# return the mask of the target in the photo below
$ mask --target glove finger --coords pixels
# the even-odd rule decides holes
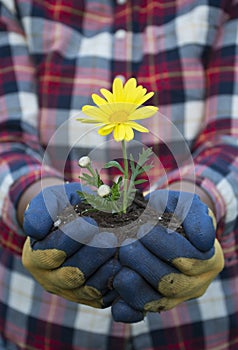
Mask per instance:
[[[183,226],[187,237],[197,249],[205,252],[212,248],[214,244],[216,234],[215,232],[214,221],[212,215],[212,213],[205,204],[200,201],[199,197],[195,196],[193,201],[188,213],[183,222]]]
[[[22,260],[24,267],[28,270],[33,274],[35,270],[39,275],[42,270],[50,270],[58,268],[65,260],[66,258],[66,254],[64,251],[60,250],[53,249],[43,250],[33,250],[31,246],[30,237],[27,237],[27,238],[24,244],[22,254]]]
[[[117,239],[115,235],[111,233],[107,232],[103,232],[94,236],[94,238],[90,241],[89,245],[84,246],[78,251],[73,255],[66,260],[65,261],[62,266],[72,266],[77,267],[81,270],[84,275],[86,280],[101,266],[115,255],[117,248]]]
[[[68,266],[63,266],[65,267],[60,267],[54,270],[50,270],[47,275],[43,270],[39,270],[39,274],[45,273],[44,278],[49,280],[49,284],[55,285],[54,287],[62,289],[73,289],[81,287],[85,282],[85,277],[82,271],[78,267]],[[91,288],[98,291],[102,295],[106,293],[112,286],[111,280],[115,274],[120,270],[120,263],[114,260],[110,260],[104,265],[99,268],[92,277],[87,280],[87,287]]]
[[[162,299],[153,301],[146,304],[145,307],[145,312],[158,312],[167,311],[173,308],[183,302],[187,300],[184,298],[174,297],[176,298],[163,297]]]
[[[184,300],[187,300],[192,298],[196,298],[202,295],[205,291],[212,280],[215,277],[216,273],[206,274],[201,274],[197,276],[189,276],[182,274],[178,274],[170,273],[170,274],[163,276],[159,282],[158,289],[160,293],[164,296],[171,298],[180,298]]]
[[[78,303],[88,305],[97,308],[101,308],[103,309],[111,306],[113,302],[117,297],[118,299],[118,293],[114,290],[112,290],[107,293],[103,296],[101,294],[98,290],[90,286],[85,285],[80,288],[75,289],[71,290],[64,290],[62,296],[66,297],[65,298]]]
[[[172,273],[181,275],[181,273],[177,270],[171,266],[160,260],[152,253],[138,240],[134,240],[132,243],[121,246],[119,253],[119,259],[122,265],[130,268],[135,271],[149,283],[154,289],[158,290],[158,285],[161,278],[166,275]],[[129,239],[124,242],[128,243]]]
[[[31,238],[27,238],[25,245],[25,253],[27,250],[27,254],[25,254],[25,261],[28,267],[28,269],[36,267],[42,269],[56,269],[64,262],[66,258],[72,255],[82,247],[82,241],[85,243],[91,240],[94,235],[98,234],[98,228],[93,220],[84,218],[79,218],[65,225],[62,229],[64,229],[64,232],[60,229],[51,233],[43,239],[39,241]],[[67,235],[64,233],[67,232]],[[29,247],[26,246],[29,244]]]
[[[74,205],[80,202],[80,198],[78,194],[77,195],[77,190],[81,190],[81,185],[78,183],[70,183],[63,185],[58,185],[45,188],[36,196],[32,199],[27,210],[25,212],[24,217],[23,228],[26,234],[27,235],[35,238],[36,239],[41,239],[48,234],[53,225],[56,220],[58,215],[62,212],[65,207],[69,205]],[[74,214],[72,210],[72,215]]]
[[[100,291],[91,286],[83,285],[85,281],[84,276],[78,268],[74,267],[62,267],[57,269],[51,270],[46,270],[31,268],[29,270],[33,276],[44,289],[49,292],[65,298],[72,301],[86,304],[101,308],[103,305],[103,300]]]
[[[95,288],[100,291],[103,295],[113,288],[113,281],[114,277],[119,271],[121,267],[120,263],[117,259],[113,258],[100,267],[87,281],[87,285]]]
[[[65,290],[61,291],[61,296],[67,299],[78,303],[87,305],[96,308],[105,308],[110,307],[115,299],[118,298],[118,293],[114,290],[112,290],[107,293],[103,296],[101,294],[98,290],[90,286],[85,285],[80,288],[78,288],[71,290]]]
[[[82,191],[82,187],[80,183],[74,182],[70,183],[67,183],[63,186],[65,186],[65,189],[66,195],[68,199],[70,204],[74,206],[74,205],[78,204],[81,200],[79,194],[78,195],[77,191]]]
[[[99,231],[99,229],[95,221],[90,218],[84,218],[80,217],[66,224],[59,229],[51,232],[44,239],[40,240],[31,240],[31,245],[33,250],[42,250],[55,249],[64,251],[68,257],[75,253],[79,249],[85,244],[89,243],[92,239]]]
[[[203,251],[206,251],[212,248],[215,238],[215,233],[214,222],[211,217],[208,207],[201,201],[197,195],[192,193],[186,192],[171,191],[163,190],[158,190],[149,195],[149,202],[152,207],[161,214],[164,212],[168,212],[173,213],[179,219],[180,223],[182,223],[186,233],[187,238],[190,240],[195,247]]]
[[[196,276],[187,276],[183,274],[176,274],[172,273],[168,275],[163,276],[160,281],[158,288],[161,294],[167,297],[157,301],[153,301],[145,305],[145,311],[154,311],[158,310],[159,305],[161,311],[170,309],[183,301],[188,300],[193,298],[197,298],[204,294],[211,282],[224,267],[224,261],[223,252],[221,247],[219,243],[216,238],[215,243],[215,253],[213,257],[205,263],[207,269],[202,273]],[[194,268],[198,267],[196,262],[196,264],[194,264]]]
[[[154,300],[158,300],[163,297],[156,291],[136,272],[126,267],[123,267],[114,278],[113,286],[124,300],[128,304],[133,308],[140,311],[144,311],[144,305]]]
[[[113,276],[119,271],[121,267],[118,260],[112,259],[102,266],[87,280],[86,284],[78,291],[73,291],[74,297],[77,297],[78,302],[81,302],[83,298],[85,304],[87,300],[100,299],[101,307],[104,308],[111,306],[112,302],[119,296],[117,292],[112,288],[112,284]],[[78,288],[85,283],[84,275],[78,268],[74,267],[64,267],[59,269],[55,270],[55,274],[51,273],[50,281],[53,281],[55,286],[59,288],[68,289],[73,289]],[[83,292],[80,295],[80,291]]]
[[[157,212],[161,214],[165,212],[167,212],[174,213],[181,221],[182,222],[187,214],[192,202],[194,194],[192,193],[175,191],[167,190],[157,190],[148,195],[149,199],[149,203]]]
[[[96,288],[92,285],[84,285],[85,281],[84,275],[78,268],[74,267],[61,267],[57,269],[49,270],[43,270],[31,265],[28,269],[36,280],[45,290],[49,292],[63,297],[69,300],[80,303],[96,307],[104,308],[110,306],[113,301],[118,297],[118,293],[114,290],[110,290],[103,297],[101,292]],[[22,263],[27,266],[28,268],[27,264]]]
[[[118,292],[114,289],[107,292],[107,293],[103,295],[102,299],[103,303],[103,308],[111,307],[114,302],[119,296]]]
[[[164,261],[168,262],[172,264],[182,272],[188,274],[197,274],[201,272],[206,269],[206,265],[207,261],[213,257],[215,251],[213,246],[208,252],[202,252],[195,248],[191,243],[191,242],[181,235],[175,232],[166,229],[159,225],[155,225],[150,232],[143,236],[143,226],[139,229],[138,233],[138,237],[141,243],[151,252],[156,256]]]
[[[33,201],[32,206],[28,206],[30,207],[25,211],[24,217],[23,228],[26,235],[32,237],[36,239],[42,239],[48,234],[51,229],[53,225],[53,221],[50,215],[46,209],[45,206],[41,206],[40,208],[35,206],[35,198],[31,201]]]
[[[92,287],[82,286],[83,287],[72,289],[62,289],[56,288],[52,291],[49,291],[52,293],[62,297],[73,302],[90,306],[96,308],[100,308],[100,310],[103,306],[103,302],[102,297],[98,291],[93,289]]]
[[[135,323],[143,320],[144,318],[144,312],[140,311],[134,309],[125,302],[124,300],[120,299],[113,304],[111,310],[113,319],[117,322],[130,323]]]
[[[102,295],[102,308],[106,308],[112,305],[113,301],[119,296],[117,292],[113,287],[113,280],[116,273],[120,270],[121,266],[118,260],[118,259],[113,258],[100,267],[86,282],[87,286],[95,288],[97,290],[99,290]]]

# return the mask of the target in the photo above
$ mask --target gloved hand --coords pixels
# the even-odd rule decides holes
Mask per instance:
[[[63,209],[69,204],[74,205],[78,203],[80,199],[76,191],[82,189],[79,183],[70,183],[63,185],[59,185],[46,188],[33,199],[25,213],[23,227],[28,238],[24,244],[22,258],[23,264],[44,289],[72,301],[89,305],[94,307],[103,308],[111,305],[118,293],[111,287],[111,280],[114,274],[118,272],[120,268],[119,262],[114,257],[116,251],[117,241],[116,237],[111,233],[105,232],[99,233],[99,229],[95,221],[89,218],[83,217],[76,218],[72,221],[53,231],[51,230],[58,214],[62,213]]]
[[[119,261],[123,267],[115,277],[113,285],[120,295],[120,299],[112,305],[112,313],[114,320],[122,322],[136,322],[142,320],[146,312],[158,312],[171,309],[182,302],[203,295],[210,283],[223,268],[224,262],[222,250],[219,243],[215,237],[215,220],[213,215],[206,205],[200,201],[199,197],[195,195],[191,198],[191,194],[187,193],[163,190],[159,190],[151,194],[150,205],[160,213],[162,209],[167,212],[176,213],[183,223],[186,237],[178,233],[158,225],[148,228],[148,223],[141,227],[138,233],[138,240],[127,239],[119,250]]]

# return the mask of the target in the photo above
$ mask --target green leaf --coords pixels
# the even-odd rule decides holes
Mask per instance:
[[[113,182],[112,186],[111,187],[111,198],[112,202],[114,200],[118,200],[120,197],[120,189],[121,185],[120,187],[122,181],[122,177],[120,176],[117,182]]]
[[[97,183],[95,182],[95,178],[92,176],[88,174],[84,174],[86,173],[83,174],[80,176],[79,177],[80,180],[85,182],[85,183],[89,185],[96,186],[97,188]]]
[[[97,170],[96,169],[96,174],[97,175],[93,176],[87,173],[84,173],[80,176],[79,177],[80,180],[85,182],[87,184],[95,187],[98,188],[103,184],[103,181],[101,179],[99,174]]]
[[[110,161],[104,165],[104,168],[107,169],[112,167],[116,167],[118,169],[124,174],[124,170],[120,164],[116,161]]]
[[[153,169],[153,165],[144,165],[144,167],[142,167],[138,168],[137,172],[137,176],[144,173],[144,172],[148,172],[152,167]]]
[[[121,177],[120,175],[117,180],[117,184],[120,185],[123,179],[122,175]]]
[[[152,164],[148,165],[144,165],[148,160],[151,155],[153,154],[152,149],[153,148],[149,148],[145,149],[143,147],[142,152],[143,153],[139,153],[139,158],[137,163],[135,167],[132,163],[133,159],[133,157],[131,154],[130,159],[130,163],[132,171],[131,180],[135,182],[135,178],[136,180],[137,176],[151,169],[153,166]]]
[[[152,155],[153,153],[152,148],[150,148],[144,149],[143,147],[142,152],[143,153],[139,153],[139,158],[137,163],[137,167],[143,167],[143,166],[146,162]]]
[[[147,179],[140,179],[135,181],[134,182],[135,186],[136,185],[144,183],[148,181]]]
[[[80,176],[78,177],[80,178],[88,181],[89,179],[89,182],[92,178],[93,180],[93,177],[91,175],[84,173]]]
[[[79,194],[83,201],[86,201],[90,206],[91,204],[92,209],[89,210],[101,211],[111,213],[120,212],[120,207],[118,207],[114,204],[119,204],[118,202],[116,203],[108,198],[104,198],[100,197],[96,194],[77,191],[78,195]]]
[[[149,165],[145,165],[143,166],[144,172],[145,172],[149,170],[155,166],[152,164],[147,164]]]
[[[85,193],[81,191],[78,190],[76,191],[82,201],[85,201],[86,200],[85,195]]]

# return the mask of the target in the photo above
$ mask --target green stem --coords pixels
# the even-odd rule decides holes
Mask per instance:
[[[126,213],[127,207],[127,182],[129,178],[128,167],[128,161],[127,156],[126,143],[124,139],[122,142],[123,159],[124,161],[124,177],[123,194],[123,213]]]
[[[127,189],[127,193],[128,199],[130,197],[132,189],[133,184],[134,186],[135,176],[132,176],[135,174],[132,174],[131,178],[130,179],[130,183]]]

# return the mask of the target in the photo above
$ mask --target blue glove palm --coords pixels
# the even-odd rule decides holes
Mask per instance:
[[[76,204],[81,200],[76,192],[81,189],[80,184],[76,183],[49,187],[45,189],[32,200],[25,214],[24,223],[24,228],[25,232],[28,237],[24,245],[22,259],[24,265],[39,283],[48,291],[63,297],[69,300],[101,308],[109,306],[117,295],[116,291],[111,288],[111,278],[120,268],[119,262],[113,258],[116,251],[117,239],[113,234],[105,232],[99,234],[99,230],[94,220],[87,218],[74,218],[74,220],[53,231],[51,230],[54,222],[66,206]]]
[[[164,211],[174,213],[182,220],[186,238],[178,233],[157,225],[148,230],[148,225],[142,226],[138,233],[138,240],[126,240],[119,253],[119,260],[123,267],[115,277],[114,286],[122,298],[112,306],[112,312],[115,320],[125,322],[134,322],[142,320],[147,311],[155,312],[171,309],[180,303],[187,300],[201,296],[218,273],[222,270],[224,262],[221,248],[215,237],[214,219],[211,213],[196,195],[190,198],[191,194],[168,191],[156,191],[151,196],[150,205],[160,213]]]

